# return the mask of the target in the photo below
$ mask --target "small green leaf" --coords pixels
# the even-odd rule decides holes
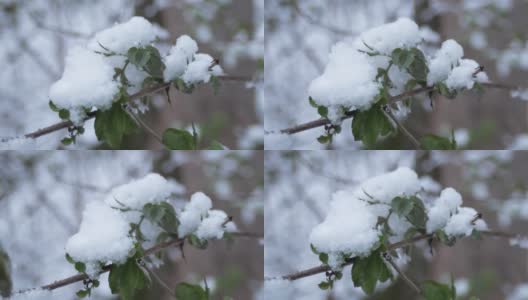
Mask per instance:
[[[180,283],[176,286],[175,291],[175,295],[178,300],[207,300],[208,298],[207,292],[200,286],[198,285],[194,285],[187,283]]]
[[[421,138],[421,147],[425,150],[456,150],[456,142],[454,139],[450,140],[450,139],[430,134],[427,134]]]
[[[391,205],[392,210],[399,216],[401,217],[405,217],[410,213],[413,208],[414,204],[414,202],[408,198],[404,197],[397,197],[392,200]]]
[[[83,273],[86,271],[86,265],[84,263],[80,262],[75,262],[75,268],[78,272]]]
[[[193,234],[188,237],[188,242],[193,246],[199,249],[203,249],[207,248],[208,242],[207,240],[202,240],[195,235]]]
[[[65,145],[69,145],[73,143],[75,141],[71,138],[65,137],[67,138],[63,138],[61,141],[62,144]]]
[[[324,106],[318,106],[317,110],[318,110],[319,115],[324,118],[327,118],[328,116],[328,108]]]
[[[50,99],[49,104],[49,106],[51,110],[55,112],[59,112],[60,110]]]
[[[111,148],[119,148],[124,136],[134,132],[137,128],[135,123],[129,115],[125,112],[120,103],[115,102],[110,109],[103,111],[97,111],[94,124],[95,132],[98,140],[106,142]]]
[[[352,130],[355,140],[359,141],[360,140],[368,147],[374,146],[377,140],[378,136],[384,136],[389,134],[393,130],[390,122],[382,111],[381,104],[376,104],[366,111],[358,111],[352,121]]]
[[[319,283],[318,286],[321,290],[328,290],[330,286],[330,284],[328,282],[324,281],[323,281]]]
[[[185,130],[170,128],[163,133],[162,140],[163,144],[169,149],[174,150],[196,150],[196,146],[195,141],[192,134]]]
[[[422,289],[425,300],[454,300],[452,290],[448,285],[442,284],[432,281],[424,281]]]
[[[82,298],[84,298],[88,296],[89,292],[88,290],[80,290],[76,292],[77,297]]]
[[[68,120],[70,118],[70,114],[69,110],[65,109],[60,109],[59,112],[59,117],[64,120]]]
[[[436,84],[436,88],[439,93],[443,96],[447,97],[448,99],[452,99],[456,98],[457,94],[457,91],[455,90],[450,90],[444,82],[440,82]]]
[[[65,255],[66,260],[71,264],[75,264],[75,262],[71,256],[67,253]]]
[[[319,143],[324,144],[328,143],[331,139],[332,138],[326,135],[322,135],[317,138],[317,139]]]
[[[132,300],[138,289],[142,290],[150,285],[150,279],[143,269],[138,265],[135,257],[130,257],[124,264],[118,265],[114,265],[110,271],[109,278],[109,285],[113,294],[119,293],[123,300]]]
[[[412,225],[418,229],[425,229],[427,220],[427,216],[423,202],[417,197],[413,196],[408,199],[413,202],[413,206],[411,210],[407,215],[406,218]]]
[[[312,245],[314,244],[310,244],[311,251],[315,254],[318,255],[320,254],[315,247],[315,246]]]
[[[381,256],[380,251],[373,251],[368,257],[358,258],[354,263],[351,271],[352,275],[352,279],[355,287],[361,287],[363,291],[367,294],[372,294],[374,291],[378,280],[379,281],[383,282],[391,278],[392,278],[392,274],[386,265]]]
[[[328,260],[329,258],[327,253],[320,253],[319,256],[319,260],[324,264],[328,264]]]
[[[320,107],[319,106],[311,96],[309,98],[309,103],[312,107],[316,108]]]

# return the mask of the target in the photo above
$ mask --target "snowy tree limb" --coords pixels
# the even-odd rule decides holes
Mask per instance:
[[[53,290],[59,288],[78,282],[85,280],[90,278],[86,274],[81,273],[56,281],[55,282],[41,286],[40,289],[47,290]],[[144,251],[144,257],[154,254],[160,251],[170,247],[177,246],[181,246],[185,243],[185,239],[177,239],[175,240],[167,241],[156,245]],[[262,238],[262,234],[250,232],[234,232],[230,234],[235,237]],[[102,274],[108,272],[112,267],[112,263],[103,267],[101,272],[98,274]],[[33,289],[28,289],[26,290],[21,290],[13,294],[24,293]]]
[[[64,121],[42,128],[30,133],[24,135],[25,138],[31,138],[35,139],[42,136],[64,129],[68,128],[75,125],[70,121]],[[169,82],[144,89],[137,93],[133,94],[129,96],[129,101],[137,99],[153,94],[157,93],[164,90],[169,87],[173,83]],[[236,76],[224,75],[217,78],[223,81],[231,81],[248,82],[252,80],[252,78],[241,76]],[[87,115],[83,121],[89,120],[95,117],[96,112],[92,112]],[[8,140],[11,138],[6,138],[4,140]]]
[[[266,277],[265,280],[285,280],[292,281],[326,272],[332,269],[327,265],[321,265],[316,267],[315,267],[294,273],[286,275],[275,277]],[[422,234],[409,239],[403,240],[399,242],[394,243],[387,246],[387,251],[393,250],[414,244],[416,242],[433,238],[433,234]],[[513,238],[518,237],[518,235],[504,232],[492,231],[481,231],[481,234],[487,236],[492,236],[504,238]],[[353,257],[345,261],[342,267],[353,264],[357,257]]]
[[[288,128],[283,129],[279,131],[279,133],[291,135],[304,131],[323,126],[330,124],[330,121],[327,119],[320,119],[301,124]],[[388,100],[389,104],[391,103],[395,103],[404,99],[423,93],[430,92],[435,89],[431,87],[425,87],[406,92],[389,98]],[[500,83],[480,83],[484,87],[511,90],[515,90],[519,88],[518,86],[511,85]],[[355,115],[356,111],[349,111],[345,116],[341,118],[342,121],[351,118]],[[273,131],[268,133],[274,133]]]

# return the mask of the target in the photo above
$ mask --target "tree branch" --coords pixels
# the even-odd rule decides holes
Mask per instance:
[[[23,137],[36,139],[37,138],[60,130],[68,128],[75,125],[70,121],[63,121],[58,123],[42,128],[30,133],[25,134]],[[137,93],[133,94],[128,97],[130,101],[159,92],[164,90],[171,85],[171,82],[168,82],[144,89]],[[254,80],[250,77],[244,76],[239,76],[224,75],[216,77],[223,81],[248,82]],[[84,122],[91,119],[95,117],[96,113],[95,111],[87,114],[83,121]],[[1,142],[16,138],[17,137],[11,138],[4,138],[0,140]]]
[[[47,290],[52,290],[66,286],[89,278],[86,274],[81,273],[56,281],[55,282],[41,286],[40,289]],[[184,244],[185,239],[177,239],[160,243],[144,251],[144,257],[154,254],[164,249],[168,248],[172,246],[180,246]],[[234,232],[233,236],[248,237],[253,237],[258,238],[262,236],[255,233],[247,232]],[[102,268],[102,270],[98,275],[108,272],[112,268],[113,264],[108,264]],[[15,294],[23,293],[34,289],[27,289],[12,293]]]
[[[320,119],[301,124],[288,128],[283,129],[279,131],[279,133],[291,135],[304,131],[330,124],[330,121],[326,119]],[[389,104],[398,102],[402,100],[422,93],[434,91],[434,87],[425,87],[403,93],[389,98],[388,101]],[[484,87],[500,89],[513,90],[519,89],[519,87],[512,85],[500,83],[480,83]],[[342,121],[351,118],[355,115],[356,111],[350,111],[341,119]],[[273,131],[268,133],[274,133]]]
[[[294,273],[286,275],[275,277],[265,277],[265,280],[285,280],[292,281],[318,274],[326,272],[332,269],[327,265],[321,265],[316,267],[315,267]],[[393,250],[414,244],[414,243],[419,241],[428,239],[433,238],[434,234],[423,234],[402,241],[391,244],[387,246],[387,251]],[[507,238],[513,238],[518,237],[518,235],[504,232],[492,231],[487,230],[485,231],[479,231],[484,235],[500,237]],[[342,267],[353,264],[357,257],[353,257],[345,261]]]

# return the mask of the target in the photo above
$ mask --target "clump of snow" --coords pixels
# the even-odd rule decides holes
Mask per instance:
[[[474,229],[475,230],[481,231],[487,229],[487,226],[484,220],[477,218],[478,213],[475,209],[467,207],[460,207],[457,213],[450,218],[447,224],[444,229],[445,233],[449,236],[455,237],[466,236],[470,236]]]
[[[210,55],[206,54],[199,53],[194,56],[194,60],[188,65],[186,70],[182,77],[183,80],[188,84],[200,83],[201,82],[206,83],[210,81],[211,76],[217,76],[222,75],[223,71],[221,67],[215,63],[215,61]]]
[[[508,295],[507,300],[524,300],[528,299],[528,283],[524,283],[516,286],[510,294]]]
[[[405,167],[401,167],[391,172],[373,177],[363,182],[356,190],[355,196],[361,199],[386,203],[390,203],[392,199],[398,196],[402,196],[402,197],[414,195],[420,191],[421,186],[417,174],[409,168]]]
[[[515,137],[514,139],[508,147],[509,150],[528,150],[528,134],[520,134],[516,136]]]
[[[381,233],[376,227],[377,220],[377,216],[370,211],[367,203],[354,198],[354,195],[346,191],[338,191],[332,195],[332,199],[329,211],[324,221],[315,227],[310,234],[310,242],[318,251],[327,253],[331,256],[338,256],[342,253],[352,254],[354,256],[365,256],[369,254],[374,247],[378,244]]]
[[[239,148],[242,149],[253,149],[260,145],[263,145],[264,131],[264,129],[262,125],[252,125],[246,129],[241,137],[240,136],[239,143]]]
[[[459,65],[454,68],[453,69],[445,82],[447,86],[450,90],[466,89],[470,89],[474,87],[475,82],[487,82],[488,80],[486,73],[482,72],[477,72],[480,66],[476,61],[469,59],[461,59]]]
[[[421,37],[419,28],[415,22],[407,18],[399,18],[397,21],[379,26],[371,29],[361,34],[359,38],[355,42],[355,46],[359,49],[366,51],[369,51],[368,46],[383,54],[390,55],[395,48],[413,48],[421,42]]]
[[[429,233],[433,232],[439,229],[444,227],[448,222],[451,216],[456,213],[457,209],[461,206],[462,202],[462,197],[457,191],[452,188],[445,188],[441,193],[439,198],[434,202],[432,207],[428,210],[428,220],[426,226]]]
[[[394,171],[371,178],[365,181],[356,189],[352,191],[339,191],[333,194],[328,214],[323,222],[313,229],[310,236],[310,242],[318,251],[328,253],[330,262],[334,263],[331,267],[338,267],[343,253],[355,256],[364,256],[369,254],[378,244],[381,233],[376,225],[378,217],[387,215],[388,205],[373,205],[369,203],[388,203],[397,196],[410,196],[416,194],[420,189],[420,183],[415,172],[408,168],[403,167]],[[409,227],[409,223],[393,215],[389,220],[390,227],[398,234],[403,234]]]
[[[100,261],[107,262],[122,262],[126,260],[130,251],[134,246],[134,242],[128,233],[129,229],[129,224],[122,214],[101,202],[91,202],[86,207],[83,214],[79,232],[72,236],[67,242],[66,247],[66,251],[74,260],[84,262],[90,264],[96,264]]]
[[[141,210],[146,203],[158,203],[166,200],[174,193],[180,193],[184,190],[182,186],[175,182],[169,182],[159,174],[151,173],[140,179],[134,180],[130,182],[119,186],[112,189],[105,201],[109,206],[114,207],[122,208],[123,205],[128,208]]]
[[[462,47],[454,40],[450,39],[443,42],[441,48],[437,52],[434,57],[429,64],[429,71],[427,81],[430,86],[435,84],[448,78],[450,72],[453,67],[457,65],[459,61],[463,56],[464,52]]]
[[[179,77],[184,73],[187,66],[192,60],[194,56],[198,50],[198,45],[193,39],[186,35],[183,35],[177,39],[176,44],[170,50],[169,54],[164,59],[166,67],[164,71],[164,77],[165,81],[173,80]]]
[[[328,63],[322,75],[311,82],[308,93],[318,104],[331,107],[345,106],[354,109],[367,109],[371,106],[373,98],[378,94],[381,84],[374,81],[377,73],[377,69],[365,59],[364,55],[358,52],[357,49],[343,42],[341,42],[332,47]]]
[[[97,107],[102,109],[109,108],[113,102],[114,96],[118,91],[119,87],[117,82],[113,80],[114,70],[104,57],[91,51],[81,47],[74,47],[68,53],[64,72],[62,78],[52,85],[49,92],[49,97],[58,107],[68,109],[79,107],[87,107],[85,108]]]
[[[206,218],[204,218],[196,231],[196,236],[201,239],[214,239],[212,238],[221,239],[223,236],[225,231],[232,232],[236,230],[236,227],[234,223],[230,221],[226,213],[222,211],[218,210],[210,210]]]
[[[167,31],[157,26],[150,23],[149,21],[142,17],[135,16],[125,23],[119,23],[110,28],[98,32],[92,40],[88,43],[88,47],[90,50],[102,52],[107,52],[107,49],[114,52],[122,54],[126,54],[129,48],[148,45],[160,38],[165,38],[169,35]]]
[[[505,227],[510,225],[514,219],[528,220],[528,203],[526,195],[518,193],[514,193],[511,199],[506,200],[501,206],[498,212],[498,220],[500,225]]]
[[[178,230],[179,237],[182,238],[191,234],[195,233],[197,237],[201,239],[222,238],[225,232],[231,232],[236,230],[236,226],[223,211],[217,210],[211,210],[212,206],[212,201],[208,196],[201,192],[197,192],[192,195],[190,201],[185,206],[178,216],[180,223]]]

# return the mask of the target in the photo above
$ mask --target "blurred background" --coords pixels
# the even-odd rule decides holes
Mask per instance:
[[[60,152],[46,151],[24,152],[2,151],[0,155],[0,244],[10,257],[12,268],[13,291],[41,286],[76,274],[75,268],[66,261],[64,248],[68,238],[78,231],[83,209],[89,201],[102,201],[112,187],[143,177],[150,172],[157,172],[169,180],[179,183],[186,192],[172,202],[178,207],[186,203],[194,192],[203,191],[213,200],[213,208],[221,209],[232,216],[240,231],[263,235],[263,151],[198,151],[194,152],[136,151],[76,151]],[[185,261],[177,248],[167,249],[163,258],[165,263],[155,271],[171,289],[183,281],[199,285],[206,279],[214,299],[254,299],[254,294],[261,289],[263,276],[263,246],[261,238],[247,238],[239,237],[231,243],[224,240],[211,241],[205,251],[185,245]],[[138,295],[135,299],[174,299],[153,279],[151,288]],[[53,299],[77,299],[74,293],[82,287],[82,282],[54,290]],[[102,275],[100,288],[94,289],[91,299],[119,299],[109,292],[107,275]]]
[[[171,36],[159,46],[168,50],[180,35],[187,34],[197,41],[201,52],[207,53],[218,59],[226,74],[248,77],[252,82],[223,82],[216,96],[210,85],[201,87],[191,95],[171,91],[172,105],[167,104],[165,93],[152,97],[151,109],[143,119],[158,133],[169,127],[190,128],[193,121],[208,145],[210,140],[217,140],[231,149],[261,149],[263,145],[263,95],[262,88],[264,27],[263,22],[264,0],[80,0],[76,1],[64,0],[0,0],[0,77],[0,137],[19,136],[60,121],[57,115],[48,108],[48,88],[60,78],[64,67],[64,59],[69,48],[86,42],[97,32],[107,28],[118,22],[126,22],[133,16],[142,16],[168,30]],[[162,145],[142,131],[125,139],[122,149],[161,149]],[[68,134],[66,130],[37,139],[29,148],[50,149],[61,147],[60,140]],[[94,133],[93,120],[86,123],[87,131],[73,148],[105,148],[98,143]]]
[[[307,90],[311,81],[322,73],[327,62],[332,45],[345,39],[353,39],[366,30],[405,17],[413,19],[421,28],[422,37],[427,41],[427,47],[438,48],[445,39],[453,38],[464,47],[464,57],[474,59],[482,65],[492,81],[527,87],[528,61],[527,22],[528,0],[372,0],[266,0],[265,22],[266,26],[265,52],[266,68],[265,72],[266,78],[265,131],[271,132],[318,119],[317,111],[309,105]],[[485,93],[467,92],[453,100],[435,96],[433,110],[428,99],[418,97],[413,103],[412,111],[404,124],[417,138],[429,133],[449,137],[453,129],[460,149],[528,149],[527,106],[523,100],[512,98],[508,90],[486,89]],[[355,149],[364,147],[361,143],[353,142],[349,119],[343,123],[343,132],[338,135],[331,146],[320,145],[315,138],[324,133],[322,127],[306,131],[290,136],[275,134],[266,134],[266,149],[299,149],[342,148]],[[412,145],[400,134],[379,142],[375,149],[413,149]]]
[[[265,243],[264,270],[266,278],[289,274],[320,265],[319,258],[310,250],[309,237],[312,228],[323,221],[328,211],[331,194],[341,189],[352,189],[366,179],[376,175],[392,171],[401,166],[410,167],[417,172],[423,188],[439,192],[442,187],[453,187],[462,194],[464,206],[472,207],[481,212],[490,230],[519,234],[526,237],[528,233],[528,181],[527,177],[528,153],[523,151],[440,151],[426,152],[404,151],[265,151]],[[485,237],[481,240],[467,238],[460,240],[452,247],[435,244],[433,257],[426,243],[417,243],[411,254],[412,259],[404,269],[405,274],[418,283],[428,279],[448,283],[452,275],[457,289],[458,300],[467,299],[474,295],[481,300],[528,300],[528,250],[510,245],[510,240],[503,238]],[[401,278],[379,285],[375,293],[368,298],[360,289],[354,288],[350,276],[350,267],[345,267],[342,280],[336,282],[333,290],[325,291],[319,289],[318,283],[325,279],[324,273],[289,282],[282,280],[266,280],[261,294],[265,299],[366,300],[421,299]]]

